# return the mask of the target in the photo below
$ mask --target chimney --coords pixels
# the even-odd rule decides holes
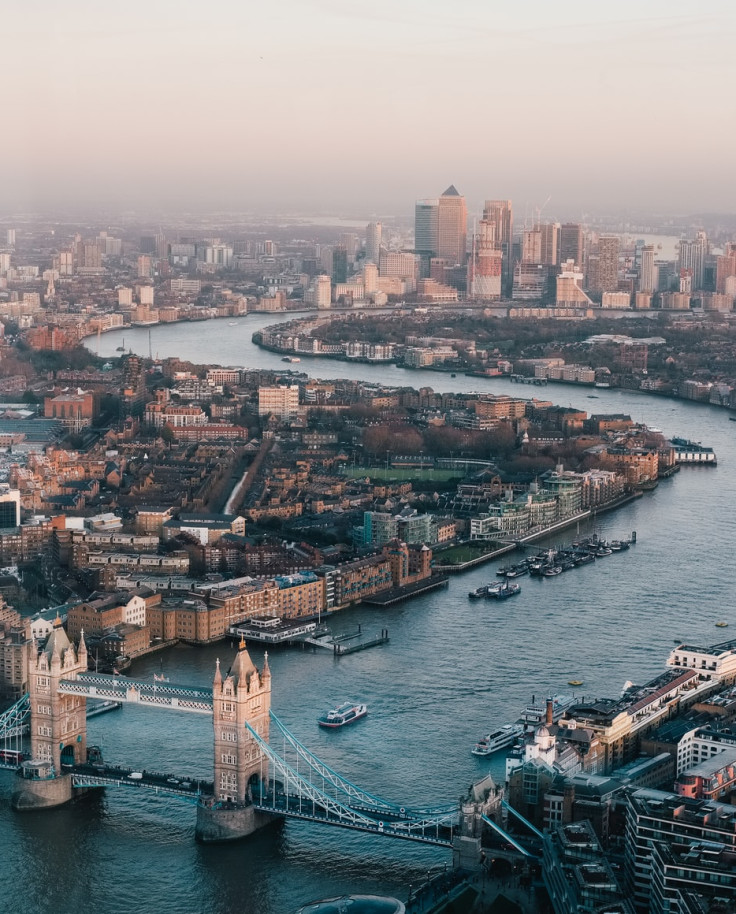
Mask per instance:
[[[545,725],[548,726],[552,725],[554,721],[553,716],[553,712],[554,702],[552,698],[548,698],[546,704]]]

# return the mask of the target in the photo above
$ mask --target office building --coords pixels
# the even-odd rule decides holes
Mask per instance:
[[[563,264],[568,260],[572,260],[577,267],[582,269],[583,265],[583,232],[582,225],[575,223],[565,223],[559,227],[558,250],[558,263]]]
[[[377,265],[379,261],[381,243],[382,241],[382,222],[370,222],[366,229],[366,261]]]
[[[415,248],[416,252],[428,258],[438,253],[438,226],[439,204],[438,199],[424,199],[417,202],[415,206]]]
[[[559,234],[560,226],[556,223],[543,223],[534,226],[534,231],[539,234],[539,254],[540,258],[539,262],[545,265],[554,266],[558,264],[558,252]]]
[[[332,257],[332,280],[335,284],[347,282],[348,272],[348,251],[344,246],[338,245],[333,248]]]
[[[16,528],[20,523],[20,493],[18,489],[14,489],[3,483],[0,487],[0,529]]]
[[[658,290],[658,268],[655,262],[655,250],[654,245],[644,245],[641,251],[641,259],[639,285],[639,291],[643,293],[652,293]]]
[[[496,227],[494,223],[488,220],[481,220],[474,235],[472,248],[468,266],[467,290],[469,299],[484,301],[496,300],[501,298],[502,290],[502,278],[503,254],[496,242]]]
[[[703,288],[705,263],[705,259],[708,252],[707,235],[703,232],[698,232],[695,240],[684,240],[679,243],[679,268],[681,272],[687,270],[691,274],[692,280],[691,290],[682,289],[679,291],[695,291]]]
[[[258,387],[258,415],[262,417],[270,415],[274,416],[282,421],[289,422],[297,418],[299,413],[299,385],[279,385],[271,387]]]
[[[511,290],[513,265],[512,260],[513,228],[512,205],[511,200],[486,200],[484,204],[483,219],[492,223],[494,227],[496,243],[502,252],[503,260],[503,270],[502,275],[504,292],[509,295]]]
[[[467,250],[467,210],[464,196],[463,198],[452,184],[440,197],[438,203],[438,247],[437,252],[440,257],[446,259],[453,265],[465,265]]]
[[[599,296],[606,292],[618,291],[618,264],[620,248],[620,238],[615,235],[601,235],[595,248],[588,257],[587,270],[587,284],[590,292]]]

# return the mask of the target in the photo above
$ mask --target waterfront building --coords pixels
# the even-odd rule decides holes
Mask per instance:
[[[67,630],[70,637],[76,641],[85,633],[89,636],[100,636],[107,630],[123,624],[146,627],[147,602],[143,596],[122,591],[110,593],[93,593],[90,599],[69,608],[67,615]]]
[[[619,882],[590,823],[583,821],[560,826],[544,835],[542,876],[555,914],[584,914],[604,911],[608,914],[633,914],[634,910]]]
[[[665,899],[677,899],[677,893],[694,890],[710,898],[736,899],[736,869],[733,864],[736,851],[736,807],[706,800],[694,800],[669,792],[647,789],[637,789],[626,793],[625,867],[626,881],[637,911],[643,914],[661,914],[682,909],[665,905]]]
[[[667,660],[667,666],[676,669],[686,669],[697,670],[700,677],[704,679],[715,680],[725,683],[730,683],[736,681],[736,640],[729,640],[708,647],[682,643],[672,650]]]

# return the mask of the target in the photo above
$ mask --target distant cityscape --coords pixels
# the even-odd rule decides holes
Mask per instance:
[[[61,805],[79,785],[89,788],[132,778],[152,790],[196,793],[199,840],[239,838],[263,826],[259,816],[297,814],[290,804],[254,812],[256,774],[268,731],[271,679],[268,657],[257,671],[244,644],[302,643],[343,653],[384,647],[390,634],[333,637],[329,620],[361,605],[387,609],[449,586],[456,576],[503,558],[505,584],[483,585],[468,596],[502,600],[520,590],[510,579],[527,574],[556,576],[633,547],[637,537],[612,542],[572,532],[603,514],[637,503],[678,472],[719,465],[711,444],[637,421],[627,412],[603,408],[606,390],[632,390],[736,410],[736,222],[708,217],[620,226],[545,221],[546,202],[518,223],[510,200],[485,200],[480,217],[470,219],[464,197],[451,184],[440,197],[417,200],[413,227],[377,218],[360,232],[300,223],[149,227],[133,221],[68,225],[35,217],[5,221],[0,256],[0,707],[0,763],[20,769],[20,808]],[[736,902],[736,763],[736,641],[705,645],[679,640],[662,674],[614,699],[570,695],[537,702],[513,724],[503,785],[484,778],[447,819],[434,821],[436,843],[453,848],[456,879],[441,883],[444,894],[469,891],[503,859],[538,894],[518,899],[524,912],[542,898],[554,912],[721,912]],[[210,783],[110,768],[88,751],[80,701],[126,681],[137,661],[180,644],[202,646],[241,639],[232,672],[215,671],[213,690],[176,687],[181,708],[216,714],[214,776]],[[139,333],[157,325],[216,320],[220,336],[242,334],[252,312],[267,314],[251,341],[282,368],[220,363],[217,344],[201,339],[202,359],[157,355]],[[437,386],[399,384],[379,376],[318,378],[320,359],[436,372]],[[149,685],[132,680],[125,701],[166,701],[163,672]],[[576,386],[591,403],[587,409],[556,403],[546,388],[559,381]],[[410,889],[405,910],[417,914],[444,910]],[[481,390],[442,389],[443,381],[459,375],[488,382]],[[402,807],[381,818],[377,834],[402,827]],[[485,736],[472,751],[489,755],[505,732]],[[549,545],[550,534],[577,538],[567,547]],[[491,390],[496,381],[515,382],[514,393]],[[115,340],[101,356],[103,333]]]

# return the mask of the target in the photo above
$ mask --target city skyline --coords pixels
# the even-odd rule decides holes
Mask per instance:
[[[722,188],[729,164],[729,144],[719,142],[728,109],[729,52],[736,16],[726,3],[715,3],[704,16],[682,2],[621,3],[607,10],[572,0],[561,6],[527,3],[523,13],[470,2],[449,12],[440,3],[407,0],[397,8],[381,0],[368,9],[324,0],[305,5],[288,0],[280,9],[239,7],[225,0],[203,7],[188,2],[150,7],[135,2],[118,11],[73,0],[63,21],[42,14],[50,6],[13,3],[5,14],[5,73],[23,76],[6,82],[7,139],[0,152],[4,210],[97,207],[389,213],[410,213],[414,201],[453,182],[476,210],[485,198],[517,199],[517,211],[564,207],[563,217],[630,204],[663,212],[734,211],[736,195]]]

